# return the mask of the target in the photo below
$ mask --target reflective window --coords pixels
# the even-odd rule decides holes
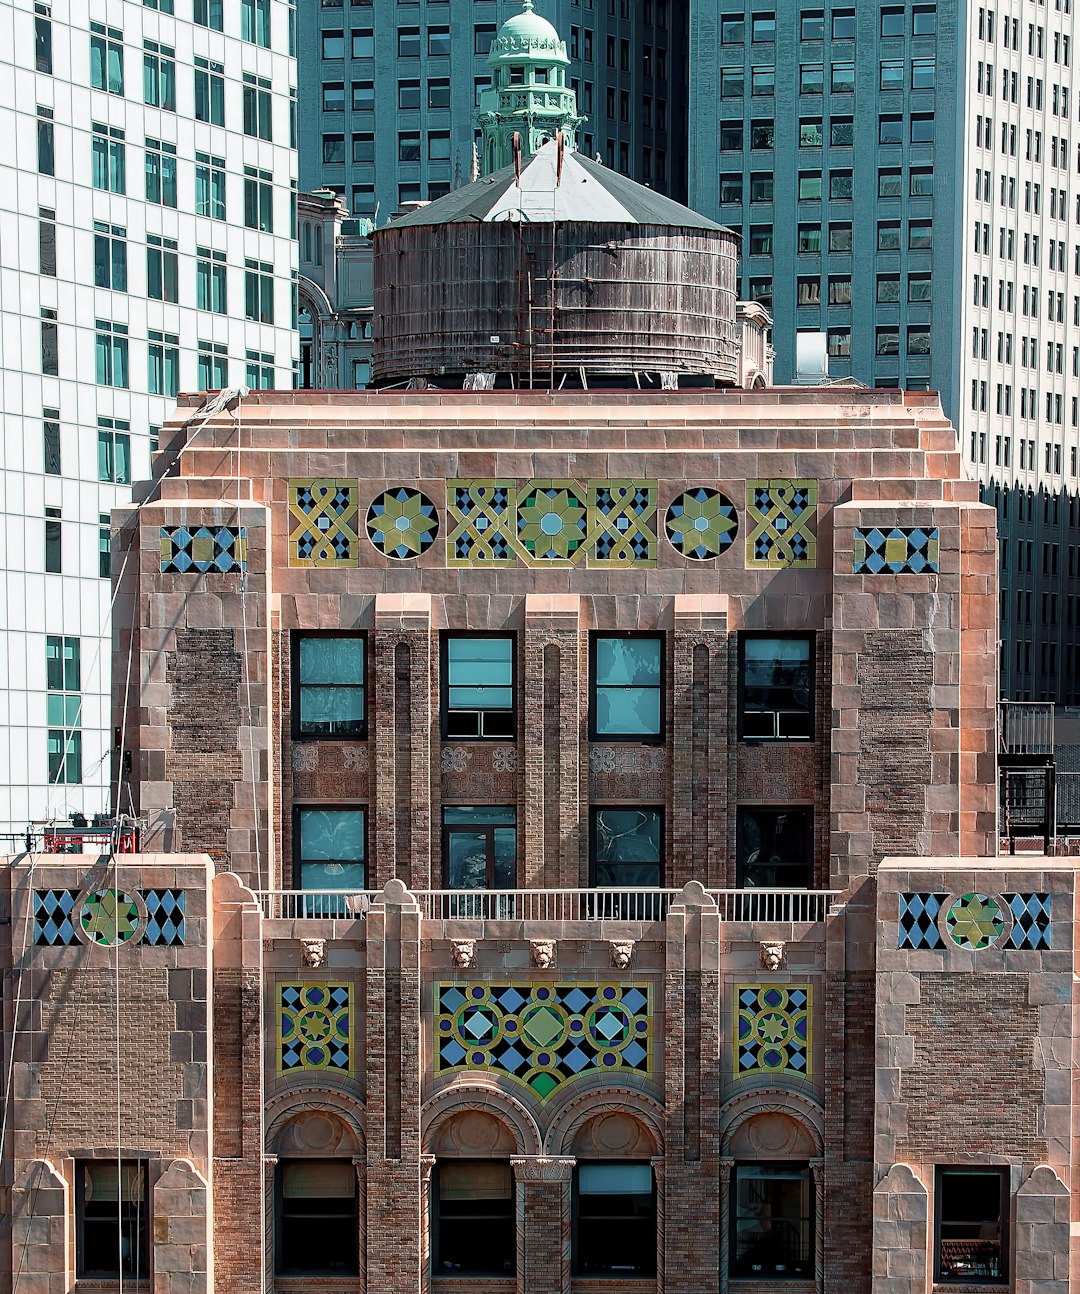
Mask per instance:
[[[806,1280],[814,1275],[813,1236],[813,1186],[809,1164],[755,1163],[734,1165],[732,1204],[732,1276],[753,1278],[776,1277]]]
[[[659,635],[631,635],[611,636],[595,635],[591,638],[593,687],[591,724],[594,738],[602,739],[657,737],[662,735],[662,641]]]
[[[1008,1271],[1003,1220],[1007,1219],[1008,1191],[1006,1170],[941,1168],[937,1172],[936,1193],[936,1227],[935,1280],[967,1284],[1006,1281]]]
[[[512,738],[515,731],[514,676],[514,640],[512,636],[446,635],[443,639],[443,734],[446,739],[475,738]]]
[[[737,822],[738,884],[743,887],[804,888],[809,886],[812,878],[812,811],[808,808],[759,808],[739,807]]]
[[[296,879],[301,890],[361,892],[366,886],[366,851],[365,810],[361,808],[337,809],[300,808],[296,814],[295,847],[299,874]]]
[[[601,887],[656,887],[662,883],[662,818],[659,808],[593,808],[592,813],[592,884]]]
[[[337,637],[319,634],[299,636],[296,643],[297,697],[296,736],[363,736],[366,730],[365,683],[365,639],[359,635]]]
[[[812,683],[810,639],[806,637],[770,637],[745,634],[740,637],[741,677],[740,737],[752,740],[786,740],[809,739],[812,735]]]
[[[146,1165],[136,1160],[85,1161],[76,1164],[76,1247],[77,1274],[80,1279],[145,1280],[149,1274],[147,1236],[148,1201],[146,1191]]]
[[[496,889],[514,889],[516,884],[516,809],[512,806],[445,806],[443,812],[444,834],[444,880],[447,888],[469,890]]]

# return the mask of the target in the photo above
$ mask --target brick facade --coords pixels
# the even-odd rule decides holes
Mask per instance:
[[[115,712],[131,756],[130,795],[142,822],[140,856],[13,859],[6,1020],[15,1040],[3,1183],[12,1206],[0,1261],[58,1294],[76,1280],[80,1164],[109,1156],[145,1160],[152,1203],[152,1286],[177,1294],[349,1289],[387,1294],[691,1294],[931,1290],[939,1169],[982,1164],[1007,1170],[1009,1280],[1024,1294],[1064,1294],[1069,1256],[1044,1254],[1067,1235],[1072,1159],[1072,862],[995,860],[995,517],[960,480],[954,433],[929,395],[835,389],[660,395],[253,395],[244,401],[241,451],[232,415],[165,429],[162,461],[176,462],[142,506],[115,514],[133,629],[118,632],[116,676],[137,681]],[[647,1169],[655,1191],[655,1275],[581,1271],[581,1172],[618,1161]],[[502,1272],[467,1277],[439,1258],[443,1166],[481,1161],[511,1166],[513,1257]],[[513,736],[444,739],[443,643],[446,632],[513,634],[516,708]],[[660,635],[663,725],[652,741],[604,740],[593,731],[592,634]],[[813,648],[807,738],[748,741],[740,728],[745,640],[754,632],[803,635]],[[331,1162],[356,1206],[351,1274],[280,1272],[289,1171]],[[367,733],[298,735],[298,633],[364,633]],[[804,1184],[804,1271],[755,1272],[733,1228],[754,1164],[787,1166]],[[443,812],[462,805],[513,809],[517,834],[515,888],[448,892]],[[614,897],[594,890],[592,809],[661,809],[661,888]],[[365,892],[335,897],[300,895],[298,814],[317,809],[366,812]],[[810,812],[803,888],[737,889],[747,861],[739,811]],[[242,569],[162,570],[161,532],[203,526],[243,530]],[[144,926],[164,890],[186,894],[185,941],[152,947]],[[529,519],[557,495],[572,546],[545,557]],[[130,894],[125,941],[92,947],[103,893]],[[681,528],[695,495],[728,500],[699,555]],[[486,481],[506,499],[473,525],[458,487],[485,501]],[[119,1017],[121,1120],[115,1117]]]

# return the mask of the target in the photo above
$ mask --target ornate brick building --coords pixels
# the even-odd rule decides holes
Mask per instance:
[[[3,1152],[10,1211],[3,1251],[13,1287],[48,1293],[149,1280],[154,1291],[336,1290],[588,1294],[604,1291],[926,1291],[933,1280],[1067,1291],[1073,1154],[1073,862],[994,857],[994,515],[960,479],[954,436],[931,395],[831,390],[641,394],[256,394],[211,418],[169,428],[148,502],[118,520],[118,705],[131,806],[142,822],[138,854],[22,856],[11,861],[5,1016],[12,1037]]]

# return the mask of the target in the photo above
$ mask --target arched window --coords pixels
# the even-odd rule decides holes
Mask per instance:
[[[433,1276],[452,1278],[507,1276],[514,1274],[516,1254],[514,1183],[510,1157],[515,1151],[515,1139],[502,1121],[483,1111],[466,1109],[440,1124],[433,1144],[436,1160],[431,1179],[431,1269]]]
[[[647,1278],[657,1274],[657,1204],[656,1183],[651,1161],[658,1151],[652,1136],[639,1120],[624,1112],[606,1112],[589,1119],[574,1135],[573,1151],[578,1160],[573,1177],[572,1208],[572,1268],[578,1276]]]

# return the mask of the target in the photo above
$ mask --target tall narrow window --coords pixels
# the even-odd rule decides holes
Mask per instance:
[[[224,158],[197,152],[195,172],[195,213],[199,215],[221,220],[226,219],[226,176]]]
[[[127,271],[127,244],[125,227],[94,221],[95,286],[126,292],[128,284]]]
[[[57,311],[48,307],[42,307],[40,314],[41,367],[43,376],[58,376],[59,372]]]
[[[241,33],[242,39],[267,48],[271,47],[270,31],[271,13],[270,0],[241,0]]]
[[[148,39],[144,43],[144,102],[148,105],[175,112],[176,100],[176,68],[174,48]]]
[[[935,1200],[936,1241],[935,1250],[935,1280],[967,1284],[1008,1281],[1008,1270],[1006,1244],[1008,1209],[1008,1175],[1005,1169],[971,1168],[939,1168],[937,1172]]]
[[[152,299],[174,303],[178,302],[178,240],[147,234],[147,296]]]
[[[592,688],[590,722],[593,738],[601,740],[638,740],[661,737],[663,733],[662,678],[662,638],[658,635],[622,634],[618,635],[596,634],[590,638]]]
[[[49,777],[51,783],[80,784],[82,779],[81,716],[81,678],[80,639],[48,634],[46,642],[47,701]]]
[[[61,508],[46,506],[45,511],[44,552],[44,568],[46,573],[61,573],[62,565]]]
[[[51,108],[38,105],[37,110],[37,167],[40,174],[51,176],[55,174],[55,153],[53,112]]]
[[[148,1278],[148,1203],[146,1187],[146,1165],[136,1160],[76,1162],[76,1266],[79,1279],[142,1280]]]
[[[167,207],[177,208],[177,158],[175,145],[153,139],[147,138],[145,142],[145,192],[147,201],[157,203]]]
[[[56,475],[61,475],[61,459],[60,414],[58,409],[46,408],[43,412],[43,466],[45,474]]]
[[[269,79],[256,76],[245,72],[242,92],[243,112],[243,129],[245,134],[268,141],[272,139],[271,96],[271,84]]]
[[[621,1278],[654,1276],[656,1272],[656,1202],[653,1172],[651,1164],[613,1161],[584,1161],[575,1168],[573,1199],[573,1267],[577,1275]]]
[[[98,544],[99,566],[99,578],[109,579],[111,575],[111,531],[109,514],[99,514],[99,540]]]
[[[304,634],[295,636],[293,645],[294,693],[294,737],[331,737],[358,738],[366,735],[366,701],[365,640],[362,635],[335,636],[322,634]]]
[[[126,148],[123,129],[99,123],[92,123],[92,183],[95,188],[119,194],[126,193]]]
[[[246,227],[267,232],[273,232],[272,203],[272,173],[251,167],[244,167],[244,222]]]
[[[732,1276],[754,1279],[805,1279],[814,1275],[813,1186],[809,1164],[767,1163],[736,1164],[733,1172],[731,1235]]]
[[[224,125],[224,65],[196,55],[194,77],[194,98],[195,120],[216,125]]]
[[[122,30],[91,21],[90,59],[91,87],[118,95],[124,95],[123,38]]]
[[[198,344],[197,357],[197,381],[199,391],[222,390],[228,387],[228,361],[226,344],[200,340]]]
[[[745,740],[807,740],[813,736],[811,648],[811,638],[802,636],[776,637],[748,634],[740,635],[740,737]]]
[[[478,738],[512,738],[515,731],[514,677],[514,639],[511,635],[486,636],[482,635],[448,634],[442,638],[443,734],[445,739]]]
[[[516,810],[511,806],[444,806],[444,882],[448,888],[457,890],[514,889],[516,879]]]
[[[52,43],[52,30],[50,12],[50,6],[44,3],[36,3],[35,8],[35,67],[38,72],[51,74],[53,70]]]
[[[218,31],[223,31],[223,0],[194,0],[193,11],[193,21],[197,24]]]
[[[128,388],[128,326],[99,319],[96,323],[95,353],[96,361],[96,378],[98,385]]]
[[[507,1161],[444,1160],[437,1163],[433,1182],[434,1222],[432,1241],[432,1275],[440,1277],[489,1277],[513,1274],[515,1267],[515,1236],[512,1168]]]
[[[274,320],[274,272],[272,264],[249,259],[245,259],[245,315],[247,319],[258,322],[272,324]]]
[[[55,212],[52,208],[39,207],[38,239],[39,253],[39,272],[43,275],[55,277],[57,272],[56,265],[56,231]]]
[[[129,423],[109,418],[98,418],[98,477],[100,481],[121,484],[129,484],[131,480]]]
[[[148,333],[148,391],[152,394],[164,395],[175,398],[178,393],[179,381],[179,335],[151,329]]]
[[[300,1160],[279,1162],[276,1168],[276,1210],[277,1216],[275,1266],[280,1275],[350,1276],[358,1273],[358,1230],[356,1168],[350,1160]]]

